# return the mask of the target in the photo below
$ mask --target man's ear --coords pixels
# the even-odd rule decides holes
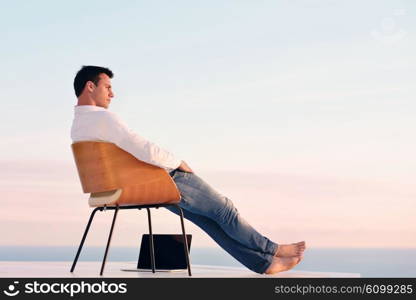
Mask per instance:
[[[94,90],[96,86],[95,85],[92,81],[87,81],[86,84],[86,88],[88,92],[92,92]]]

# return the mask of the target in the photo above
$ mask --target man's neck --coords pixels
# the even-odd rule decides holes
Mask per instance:
[[[91,105],[96,106],[96,104],[94,100],[92,98],[84,96],[81,95],[78,99],[77,107],[78,106],[87,105]]]

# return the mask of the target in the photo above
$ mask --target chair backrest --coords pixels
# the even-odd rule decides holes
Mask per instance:
[[[135,157],[112,143],[101,141],[85,141],[74,143],[71,145],[79,176],[84,193],[98,193],[120,189],[124,190],[116,204],[144,204],[167,203],[176,203],[180,201],[180,194],[174,182],[167,172],[161,168],[151,165],[139,160]]]

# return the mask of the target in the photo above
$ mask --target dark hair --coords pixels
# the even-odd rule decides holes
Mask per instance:
[[[113,77],[113,72],[109,69],[104,67],[94,66],[82,66],[82,67],[77,73],[74,80],[74,88],[76,96],[79,97],[84,89],[85,86],[88,81],[92,81],[97,86],[100,79],[99,75],[103,73],[107,75],[111,78]]]

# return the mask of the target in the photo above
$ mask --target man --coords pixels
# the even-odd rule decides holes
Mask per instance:
[[[272,274],[291,269],[302,259],[305,248],[305,241],[284,245],[278,245],[260,234],[241,217],[231,200],[217,192],[192,171],[186,162],[177,158],[171,153],[163,149],[132,131],[116,114],[108,111],[108,107],[114,95],[111,84],[112,71],[106,68],[94,66],[83,66],[74,79],[74,88],[78,101],[71,130],[71,137],[73,142],[93,140],[101,140],[111,142],[142,161],[165,169],[173,178],[181,194],[181,200],[179,204],[184,213],[184,217],[194,223],[202,229],[225,250],[244,265],[253,271],[258,273]],[[173,212],[178,213],[172,209],[167,208]]]

